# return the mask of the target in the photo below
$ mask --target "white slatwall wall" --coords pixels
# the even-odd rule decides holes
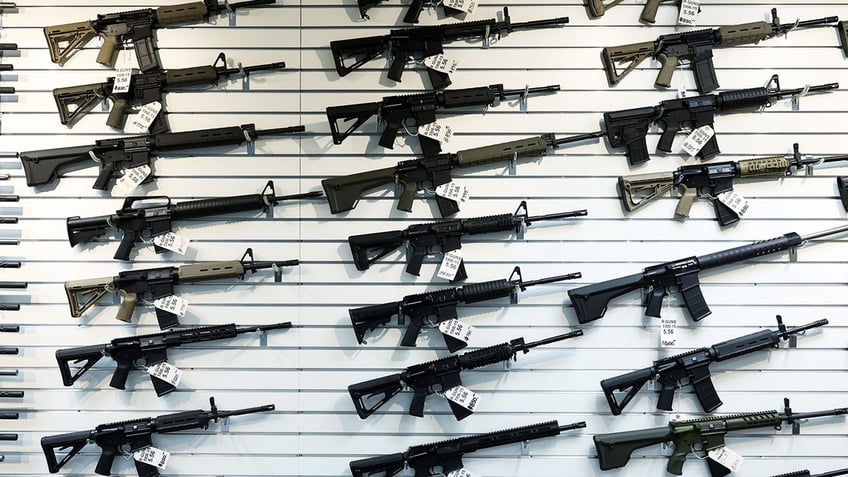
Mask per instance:
[[[20,194],[20,203],[0,203],[0,216],[20,216],[19,225],[2,225],[0,238],[20,238],[20,245],[0,247],[0,256],[24,261],[21,269],[2,269],[2,280],[28,280],[27,291],[2,293],[2,302],[22,302],[21,312],[0,312],[3,323],[21,323],[21,333],[2,335],[3,345],[19,346],[20,356],[0,356],[0,368],[20,368],[19,377],[2,377],[2,388],[26,389],[24,400],[5,400],[0,407],[22,409],[21,420],[0,422],[0,431],[19,432],[20,442],[2,443],[1,475],[48,476],[39,441],[42,436],[91,428],[103,422],[207,407],[212,394],[224,410],[274,402],[275,413],[231,419],[226,433],[219,427],[178,436],[155,436],[155,444],[174,453],[166,476],[348,475],[349,460],[404,450],[408,445],[556,419],[563,423],[586,420],[587,429],[531,443],[525,456],[517,444],[477,453],[464,461],[475,476],[599,475],[591,435],[664,425],[671,418],[703,415],[689,387],[676,396],[674,414],[655,411],[655,395],[644,390],[620,417],[611,416],[597,382],[642,366],[673,351],[658,349],[658,320],[645,317],[635,294],[616,302],[603,319],[583,328],[584,337],[537,349],[517,361],[508,373],[497,365],[464,374],[464,383],[483,396],[479,413],[457,424],[439,397],[430,396],[423,420],[404,414],[411,394],[405,393],[364,422],[356,416],[346,386],[447,354],[436,334],[420,339],[418,349],[398,349],[401,328],[390,328],[363,347],[356,344],[346,309],[397,300],[404,295],[447,286],[435,277],[436,261],[427,260],[418,279],[404,273],[404,256],[396,253],[364,273],[354,269],[346,242],[348,235],[393,229],[432,219],[436,206],[417,200],[413,214],[395,211],[392,191],[373,192],[350,213],[333,217],[323,199],[277,206],[272,218],[250,214],[178,224],[177,231],[194,240],[187,256],[157,255],[143,246],[129,265],[110,260],[117,242],[73,248],[66,241],[65,217],[109,214],[121,201],[91,189],[94,168],[75,171],[50,188],[28,188],[16,160],[3,158],[0,172],[14,176],[0,184],[1,194]],[[528,279],[581,270],[583,279],[528,289],[518,304],[492,303],[462,308],[459,315],[475,326],[477,347],[522,337],[533,341],[578,327],[565,290],[634,272],[654,263],[715,251],[795,231],[803,234],[843,225],[847,216],[837,199],[834,176],[848,174],[848,167],[820,169],[814,176],[740,184],[736,190],[753,201],[748,219],[720,231],[709,203],[697,202],[688,221],[672,221],[675,199],[669,198],[624,218],[616,193],[616,177],[631,172],[620,151],[609,151],[602,140],[564,149],[537,161],[520,161],[512,178],[503,167],[461,174],[473,193],[459,217],[510,212],[526,198],[531,215],[586,208],[590,216],[567,223],[533,226],[522,241],[502,234],[472,238],[464,248],[471,282],[505,278],[517,263]],[[142,188],[144,194],[168,195],[178,200],[257,192],[271,178],[282,193],[317,190],[325,177],[391,166],[418,151],[408,148],[380,149],[373,120],[342,145],[332,145],[324,108],[417,91],[423,86],[421,74],[408,70],[401,85],[387,81],[382,59],[342,79],[333,71],[329,40],[386,33],[405,11],[396,0],[370,10],[371,21],[361,22],[352,1],[282,0],[276,6],[239,13],[236,28],[220,23],[158,32],[162,65],[175,69],[210,63],[220,50],[246,65],[284,60],[286,72],[252,76],[248,92],[239,81],[224,82],[212,90],[171,93],[166,99],[173,131],[255,122],[260,129],[305,124],[307,135],[260,141],[253,156],[241,148],[206,149],[154,161],[158,181]],[[712,367],[725,414],[774,408],[788,395],[799,412],[848,405],[848,320],[845,315],[848,299],[847,240],[843,238],[801,249],[798,263],[789,263],[786,253],[703,274],[703,291],[714,313],[698,324],[688,320],[677,297],[667,302],[662,314],[681,318],[682,341],[695,348],[770,327],[779,312],[791,326],[827,317],[832,324],[800,340],[798,349],[761,353]],[[577,0],[548,0],[510,5],[514,22],[568,15],[572,23],[562,29],[516,32],[486,52],[475,42],[450,44],[446,49],[462,63],[452,86],[462,88],[501,82],[508,88],[561,84],[559,94],[530,99],[526,113],[509,101],[483,114],[441,116],[458,134],[446,150],[453,151],[549,132],[565,135],[595,131],[604,111],[651,105],[675,94],[652,88],[656,70],[647,62],[615,88],[608,87],[599,56],[601,47],[649,40],[674,30],[676,7],[661,6],[656,26],[637,25],[640,6],[631,0],[591,22]],[[251,245],[259,260],[300,258],[302,266],[285,270],[282,285],[263,272],[244,282],[186,285],[178,291],[192,303],[183,324],[295,322],[294,329],[268,334],[266,347],[254,336],[173,351],[170,361],[186,372],[179,390],[159,400],[140,371],[131,376],[126,392],[108,387],[111,364],[105,361],[72,388],[62,388],[53,353],[57,349],[158,330],[152,309],[144,309],[130,326],[113,319],[117,307],[104,305],[82,319],[70,318],[62,287],[65,280],[111,275],[122,269],[238,258]],[[4,56],[16,69],[0,78],[19,93],[2,101],[1,152],[85,144],[116,133],[104,125],[106,112],[90,113],[71,129],[60,125],[51,96],[51,88],[101,81],[112,72],[96,64],[93,43],[60,68],[50,62],[40,27],[151,4],[132,0],[125,3],[19,0],[20,12],[3,15],[0,42],[18,42],[21,54]],[[760,113],[723,116],[716,121],[722,161],[785,153],[798,141],[804,153],[820,155],[847,152],[848,92],[804,97],[797,113],[785,102]],[[715,62],[723,89],[756,87],[778,72],[785,89],[833,81],[848,86],[848,67],[833,29],[823,28],[716,53]],[[734,435],[727,441],[747,459],[738,475],[759,477],[808,467],[819,472],[848,466],[845,418],[831,418],[805,427],[799,437],[765,428]],[[699,24],[713,26],[765,19],[771,6],[778,6],[782,21],[848,14],[846,1],[705,0]],[[648,448],[612,476],[663,476],[666,462],[659,448]],[[69,475],[92,475],[97,453],[93,445],[64,468]],[[681,155],[656,156],[636,173],[667,171],[685,163]],[[504,5],[484,2],[470,20],[493,17]],[[706,465],[689,457],[686,476],[707,476]],[[117,475],[135,475],[130,463],[119,458],[113,468]],[[690,71],[677,71],[676,80],[690,89],[695,85]],[[424,11],[421,23],[437,23],[436,15]],[[652,152],[658,136],[649,135]]]

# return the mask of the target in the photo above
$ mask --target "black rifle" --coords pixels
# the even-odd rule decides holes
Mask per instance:
[[[123,236],[114,258],[120,260],[128,260],[130,253],[136,242],[144,241],[143,233],[153,238],[172,231],[172,221],[256,210],[264,211],[284,200],[320,197],[323,194],[319,191],[283,196],[276,195],[273,183],[269,179],[261,193],[244,195],[196,200],[173,204],[168,196],[135,196],[126,198],[121,209],[110,215],[82,218],[78,216],[69,217],[66,222],[69,241],[72,246],[81,243],[90,241],[96,237],[104,234],[112,227],[123,230]],[[165,200],[167,204],[136,207],[136,204],[148,200]],[[154,244],[156,253],[163,253],[166,249]]]
[[[717,219],[721,226],[732,225],[740,220],[739,214],[721,201],[719,195],[733,190],[733,181],[737,178],[744,179],[770,177],[785,177],[802,169],[810,176],[814,166],[824,163],[848,160],[848,155],[842,155],[822,157],[803,157],[799,151],[799,145],[795,142],[793,154],[773,156],[738,161],[718,162],[680,166],[677,170],[667,173],[652,173],[623,176],[618,178],[618,190],[626,211],[633,211],[662,196],[666,192],[676,188],[681,194],[674,214],[680,217],[688,217],[693,201],[698,197],[705,197],[712,201]]]
[[[176,267],[166,267],[121,271],[117,276],[68,281],[64,283],[72,317],[79,317],[98,302],[101,298],[110,293],[117,292],[121,294],[121,304],[115,319],[130,323],[135,308],[141,299],[151,302],[174,294],[175,285],[180,284],[229,278],[243,278],[248,271],[255,273],[262,269],[274,269],[276,282],[281,280],[281,267],[299,265],[299,260],[267,261],[254,261],[252,248],[248,248],[239,260],[204,262]],[[156,307],[155,312],[160,329],[171,328],[180,324],[178,314]]]
[[[784,325],[781,316],[777,315],[778,330],[763,330],[730,340],[654,361],[652,366],[601,381],[601,385],[612,413],[617,416],[650,379],[656,379],[661,386],[657,409],[671,411],[675,392],[685,379],[692,385],[697,398],[705,412],[711,412],[722,405],[711,379],[709,365],[714,362],[720,362],[769,348],[778,348],[781,340],[793,339],[807,330],[828,324],[828,319],[818,320],[798,327],[788,328]],[[615,392],[626,392],[620,400],[616,398]]]
[[[602,318],[606,311],[608,304],[612,299],[636,290],[646,290],[646,315],[659,318],[663,300],[670,292],[670,288],[677,287],[683,295],[684,306],[694,321],[699,321],[711,313],[701,291],[698,275],[701,271],[788,250],[794,251],[797,247],[808,241],[841,233],[848,232],[848,225],[802,236],[792,231],[782,236],[701,256],[693,256],[645,268],[643,272],[569,290],[568,293],[580,323],[586,323]]]
[[[121,129],[131,106],[137,103],[143,105],[157,101],[162,102],[163,93],[175,88],[198,85],[216,85],[220,79],[236,75],[248,75],[254,71],[285,69],[285,61],[239,68],[226,68],[226,55],[222,51],[212,65],[178,69],[156,70],[144,73],[133,73],[130,80],[129,91],[125,93],[113,93],[115,77],[108,77],[105,82],[54,89],[53,93],[62,125],[70,124],[86,113],[98,102],[105,98],[111,99],[113,106],[105,123],[112,128]],[[153,135],[170,130],[166,117],[165,107],[163,102],[161,111],[148,128]]]
[[[560,89],[559,85],[509,90],[504,90],[502,83],[489,86],[384,97],[382,101],[341,106],[331,106],[326,109],[334,144],[340,144],[355,130],[375,115],[386,124],[379,141],[379,145],[392,150],[398,131],[402,128],[406,129],[434,122],[436,112],[446,109],[493,105],[510,97],[556,91]],[[441,151],[440,142],[434,139],[418,136],[424,156],[434,155]],[[352,123],[343,130],[344,124]]]
[[[780,23],[776,8],[771,8],[772,22],[761,21],[710,29],[705,29],[660,35],[657,40],[606,48],[602,52],[602,58],[611,84],[616,84],[648,57],[658,58],[662,66],[655,82],[655,86],[670,87],[674,71],[680,62],[692,63],[697,89],[700,93],[707,93],[719,87],[713,62],[713,49],[719,47],[729,47],[755,43],[767,39],[786,34],[796,29],[824,26],[834,26],[840,20],[835,16],[784,24]],[[620,72],[619,65],[624,65]]]
[[[784,399],[784,413],[779,413],[775,410],[735,414],[726,416],[677,421],[673,421],[664,427],[595,435],[593,439],[597,451],[601,470],[608,470],[625,466],[635,450],[649,446],[669,442],[673,443],[674,450],[667,464],[667,472],[677,475],[682,475],[686,456],[691,453],[706,461],[711,477],[721,477],[730,473],[730,469],[711,459],[700,457],[695,450],[705,453],[725,446],[725,437],[727,432],[769,427],[780,430],[784,422],[792,426],[793,434],[800,433],[800,421],[811,418],[843,415],[848,414],[848,408],[841,408],[805,413],[794,413],[789,406],[789,399]]]
[[[174,133],[151,134],[129,137],[97,140],[94,145],[79,146],[21,152],[20,156],[28,186],[36,186],[46,184],[56,180],[61,170],[71,165],[83,164],[92,165],[92,159],[96,160],[100,170],[92,188],[105,191],[114,178],[123,177],[125,169],[151,164],[151,157],[165,151],[169,151],[228,145],[240,145],[248,141],[252,142],[259,137],[264,136],[304,132],[304,126],[257,130],[253,123],[238,126],[206,129]],[[156,177],[152,172],[141,183],[149,183]]]
[[[525,344],[523,337],[501,344],[458,355],[454,355],[409,367],[402,372],[351,385],[348,390],[360,418],[364,420],[406,387],[411,388],[414,393],[408,413],[413,416],[423,417],[423,410],[426,397],[436,392],[446,392],[450,389],[462,384],[460,372],[467,369],[473,369],[492,364],[516,359],[519,352],[528,353],[531,348],[583,335],[582,331],[578,330]],[[449,400],[450,409],[457,420],[462,420],[473,413],[469,409]]]
[[[514,230],[517,234],[525,226],[530,226],[533,222],[583,216],[587,216],[587,210],[581,210],[537,216],[528,216],[526,201],[522,201],[513,214],[504,214],[464,219],[454,219],[428,223],[411,225],[403,230],[349,236],[349,244],[357,270],[367,270],[371,264],[407,243],[408,255],[406,272],[418,276],[424,259],[429,254],[433,254],[437,250],[442,254],[462,248],[462,236]],[[467,276],[463,260],[461,260],[454,281],[464,280]]]
[[[771,477],[835,477],[848,474],[848,468],[842,468],[844,469],[833,470],[835,471],[826,472],[818,474],[813,474],[808,470],[804,470],[787,473],[773,476]]]
[[[262,332],[278,329],[287,329],[291,327],[290,321],[271,325],[238,327],[234,324],[218,325],[180,329],[159,333],[126,337],[113,339],[110,343],[57,350],[55,353],[64,385],[71,386],[86,372],[104,356],[112,358],[116,363],[116,369],[110,382],[111,387],[123,390],[130,371],[141,361],[148,367],[167,361],[167,349],[187,344],[233,338],[240,334],[251,332]],[[158,397],[176,390],[173,385],[151,374],[151,381]],[[71,368],[71,363],[83,363],[75,372]]]
[[[401,346],[412,347],[416,346],[416,340],[424,324],[435,327],[442,322],[457,318],[457,305],[461,303],[470,304],[507,297],[516,300],[518,290],[523,291],[532,286],[579,278],[582,276],[579,272],[525,282],[517,265],[508,279],[504,279],[465,285],[465,286],[432,291],[406,296],[400,301],[349,309],[349,315],[359,344],[366,344],[364,338],[367,331],[373,331],[379,326],[388,323],[393,315],[397,315],[399,325],[403,325],[406,318],[410,319],[400,343]],[[454,352],[467,346],[465,341],[443,334],[445,342],[450,352]]]
[[[444,15],[456,16],[464,13],[463,10],[458,9],[447,6],[444,2],[440,1],[426,0],[412,0],[412,2],[407,10],[403,19],[404,23],[418,23],[420,14],[424,6],[441,6],[443,11]],[[381,3],[385,0],[357,0],[359,11],[362,19],[370,19],[366,12],[372,7]]]
[[[484,20],[390,30],[388,35],[365,37],[332,41],[330,45],[337,73],[343,77],[389,50],[391,59],[387,78],[393,81],[400,82],[405,65],[415,60],[444,53],[444,44],[462,39],[466,42],[470,39],[480,37],[485,45],[490,37],[500,38],[513,31],[558,26],[568,23],[568,17],[560,17],[544,20],[516,23],[511,22],[507,6],[503,8],[503,22],[493,18]],[[448,74],[428,67],[427,71],[432,89],[443,89],[452,83]]]
[[[240,8],[274,4],[276,0],[255,0],[219,3],[215,0],[203,0],[193,2],[160,7],[156,9],[149,8],[108,14],[98,14],[95,20],[48,26],[43,29],[53,63],[62,63],[76,49],[81,49],[83,45],[96,35],[104,40],[96,59],[98,63],[108,66],[114,66],[115,51],[120,44],[132,41],[140,70],[146,72],[161,68],[158,56],[154,29],[176,27],[183,24],[208,21],[211,16],[234,11]]]
[[[110,476],[113,460],[118,456],[152,446],[152,433],[167,433],[195,429],[207,429],[210,423],[227,417],[271,411],[275,410],[275,405],[271,404],[231,411],[219,411],[215,403],[214,398],[210,398],[210,411],[198,410],[188,411],[98,425],[96,429],[42,437],[41,445],[47,461],[50,473],[57,473],[67,462],[81,451],[90,441],[101,448],[101,454],[95,469],[96,474]],[[134,461],[139,477],[157,477],[159,473],[156,467],[139,461]],[[56,451],[70,449],[60,460]]]
[[[520,157],[537,156],[545,156],[549,147],[556,149],[559,145],[599,137],[603,133],[591,133],[558,140],[554,134],[544,134],[540,136],[459,151],[455,153],[447,153],[401,161],[396,166],[344,176],[330,178],[322,180],[322,185],[330,206],[331,213],[335,214],[354,209],[362,194],[366,191],[396,182],[403,188],[396,209],[410,212],[417,192],[429,187],[433,189],[452,180],[452,170],[512,161]],[[455,200],[437,195],[435,199],[442,217],[450,216],[459,211],[459,206]]]
[[[713,94],[662,101],[658,106],[637,108],[604,113],[604,130],[600,133],[605,135],[611,147],[626,147],[625,153],[631,165],[639,165],[651,159],[647,149],[646,137],[650,125],[655,122],[663,129],[656,150],[670,153],[675,135],[684,128],[696,129],[707,125],[714,128],[714,118],[716,114],[768,107],[776,100],[790,97],[805,93],[825,91],[838,88],[838,82],[789,90],[781,90],[778,75],[773,75],[767,87],[734,90]],[[720,153],[715,135],[704,144],[697,156],[702,159],[709,159]]]
[[[463,468],[462,458],[466,454],[488,448],[559,435],[562,431],[586,428],[586,423],[582,421],[560,426],[557,420],[498,431],[473,435],[420,445],[411,446],[403,453],[390,454],[352,461],[349,465],[353,477],[368,477],[374,475],[390,477],[403,471],[406,466],[413,469],[417,477],[424,477],[432,475],[446,475]]]

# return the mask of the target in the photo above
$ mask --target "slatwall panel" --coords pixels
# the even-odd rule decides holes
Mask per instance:
[[[427,259],[418,278],[404,273],[405,255],[395,252],[365,273],[355,269],[345,240],[349,235],[395,229],[432,219],[436,206],[420,199],[409,214],[394,210],[393,190],[371,191],[352,212],[332,216],[324,199],[280,204],[268,215],[249,213],[177,223],[176,230],[193,241],[187,255],[157,254],[140,245],[132,263],[114,262],[115,237],[88,246],[68,247],[63,221],[67,217],[101,215],[119,208],[122,198],[91,190],[95,168],[74,170],[50,187],[29,188],[15,159],[3,158],[0,167],[13,178],[0,183],[0,194],[20,194],[20,203],[0,203],[0,215],[21,217],[18,225],[2,225],[0,237],[21,243],[0,248],[1,257],[24,261],[21,269],[2,269],[3,279],[28,281],[28,290],[2,292],[2,302],[22,303],[20,312],[0,312],[3,323],[20,323],[20,334],[4,334],[2,344],[21,348],[18,356],[0,356],[0,368],[20,368],[19,376],[2,378],[2,389],[25,389],[24,400],[4,400],[0,407],[21,410],[20,420],[0,422],[0,430],[20,433],[19,442],[3,442],[0,474],[48,476],[38,440],[45,435],[88,429],[105,422],[207,407],[212,394],[224,410],[274,402],[275,413],[240,417],[206,431],[156,436],[154,444],[173,453],[165,476],[348,475],[349,460],[404,450],[408,445],[556,419],[563,423],[585,420],[588,428],[553,438],[481,451],[464,460],[475,476],[599,475],[592,434],[661,426],[671,419],[703,416],[689,386],[675,396],[674,413],[656,411],[654,392],[644,389],[621,416],[611,416],[597,382],[649,364],[653,359],[772,327],[778,313],[792,326],[827,317],[831,324],[799,340],[798,349],[764,352],[712,366],[724,414],[775,408],[788,396],[798,412],[848,405],[847,239],[811,243],[794,264],[783,253],[702,274],[703,290],[714,314],[697,324],[688,319],[677,294],[663,307],[663,316],[679,318],[681,349],[658,349],[659,320],[645,317],[635,293],[614,302],[604,318],[582,328],[585,336],[536,349],[505,370],[499,365],[464,373],[464,384],[482,395],[479,413],[457,423],[440,397],[429,397],[423,420],[405,414],[411,395],[405,392],[366,421],[358,419],[345,387],[448,354],[435,330],[428,330],[415,350],[397,347],[402,329],[394,324],[358,346],[347,318],[347,308],[398,300],[404,295],[447,286],[436,274],[437,260]],[[667,197],[636,213],[624,215],[614,186],[620,174],[667,171],[694,160],[676,154],[658,155],[635,171],[602,140],[576,144],[537,160],[518,160],[515,176],[502,166],[459,173],[473,195],[459,217],[511,212],[524,199],[532,215],[586,208],[587,218],[533,225],[521,240],[507,233],[473,237],[463,247],[471,282],[504,278],[519,264],[527,280],[580,270],[582,279],[530,288],[513,305],[503,301],[461,307],[460,317],[475,327],[473,348],[521,337],[535,340],[579,328],[566,290],[634,272],[650,264],[719,250],[795,231],[805,234],[845,224],[846,213],[838,202],[834,176],[848,174],[848,166],[820,168],[814,176],[746,182],[736,189],[752,201],[749,215],[735,226],[720,230],[708,203],[698,200],[688,221],[672,221],[675,199]],[[324,108],[419,91],[424,85],[420,71],[407,71],[401,84],[388,81],[382,58],[342,79],[335,73],[328,43],[335,39],[381,34],[400,21],[406,5],[392,1],[370,10],[371,21],[360,21],[354,2],[280,0],[276,6],[239,13],[235,21],[159,31],[162,65],[172,68],[206,65],[221,51],[245,65],[284,60],[287,70],[166,96],[173,131],[256,123],[260,129],[305,124],[307,134],[259,140],[252,154],[243,147],[206,148],[168,155],[153,162],[158,181],[140,188],[142,195],[170,195],[175,201],[259,192],[269,178],[283,194],[319,189],[323,178],[385,167],[416,155],[417,146],[380,149],[373,119],[341,145],[332,145]],[[502,83],[508,88],[561,84],[560,93],[439,118],[457,133],[445,150],[453,151],[550,132],[563,136],[597,130],[602,112],[656,104],[676,93],[652,88],[657,65],[648,61],[616,87],[608,87],[599,56],[601,47],[647,40],[675,31],[676,7],[661,6],[655,27],[636,23],[641,6],[630,0],[592,21],[579,1],[547,0],[509,4],[514,22],[569,15],[571,24],[560,29],[517,32],[482,52],[478,42],[454,42],[445,49],[460,61],[453,88]],[[183,324],[294,322],[294,329],[173,350],[169,360],[185,372],[179,391],[158,399],[141,371],[132,374],[125,392],[108,387],[113,364],[104,359],[72,388],[62,387],[53,354],[56,349],[105,342],[112,338],[158,331],[152,308],[144,307],[130,325],[114,320],[117,307],[108,299],[82,319],[71,319],[62,287],[65,280],[115,275],[119,270],[238,258],[246,247],[253,247],[258,260],[300,259],[302,265],[284,270],[281,284],[264,271],[247,279],[180,286],[179,294],[191,302]],[[102,81],[111,71],[96,64],[94,42],[61,67],[51,64],[40,27],[153,4],[20,0],[18,13],[3,14],[0,42],[18,42],[21,52],[3,55],[16,69],[0,79],[19,93],[2,99],[2,152],[86,144],[117,133],[104,125],[107,112],[98,107],[70,129],[58,123],[51,88]],[[724,115],[715,120],[723,161],[787,153],[795,141],[810,155],[846,153],[848,92],[803,97],[797,111],[784,101],[760,113]],[[785,88],[836,81],[848,86],[848,69],[833,28],[822,28],[716,53],[715,62],[722,89],[756,87],[778,72]],[[829,418],[805,427],[798,437],[768,428],[736,433],[727,442],[747,459],[737,475],[759,477],[808,467],[819,472],[848,466],[845,418]],[[848,2],[821,0],[809,2],[705,0],[699,24],[713,26],[766,19],[771,6],[777,6],[783,22],[838,14],[848,20]],[[665,451],[654,446],[638,452],[626,468],[604,473],[609,476],[664,475]],[[64,468],[68,475],[91,475],[98,453],[92,445]],[[483,2],[470,20],[496,16],[504,5]],[[689,456],[686,476],[708,476],[706,465]],[[676,72],[675,88],[695,88],[691,71]],[[115,475],[135,475],[130,462],[116,459]],[[424,11],[421,24],[439,23],[436,13]],[[659,135],[653,130],[647,139],[652,152]]]

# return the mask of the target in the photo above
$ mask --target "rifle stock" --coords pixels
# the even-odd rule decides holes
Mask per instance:
[[[365,419],[381,407],[393,397],[403,390],[404,385],[401,381],[401,373],[397,373],[383,377],[374,379],[351,385],[347,388],[354,403],[355,408],[360,418]]]
[[[349,244],[357,270],[363,271],[369,269],[370,265],[395,250],[401,247],[404,243],[404,230],[394,231],[349,236]]]
[[[61,124],[66,125],[70,124],[74,122],[88,111],[97,102],[106,97],[112,97],[111,92],[113,81],[107,81],[107,82],[68,87],[58,88],[53,89],[53,95],[60,117]]]
[[[82,375],[94,366],[104,355],[105,345],[93,345],[74,348],[64,349],[57,350],[55,354],[64,386],[72,386]],[[84,361],[84,364],[75,372],[71,372],[70,363],[79,363]]]
[[[97,34],[88,21],[77,22],[44,27],[43,32],[47,41],[48,47],[51,57],[51,62],[60,64],[63,63],[72,52],[87,42]]]
[[[673,436],[668,427],[657,428],[598,435],[593,436],[594,445],[597,451],[601,470],[608,470],[625,466],[635,450],[645,447],[671,441]],[[684,452],[690,452],[687,447]]]
[[[374,305],[353,309],[349,309],[349,314],[356,337],[359,344],[366,344],[364,337],[366,332],[375,330],[376,328],[389,322],[394,315],[400,315],[400,311],[402,302],[391,302],[382,304]]]
[[[350,105],[326,107],[326,111],[329,122],[334,144],[340,144],[354,131],[372,117],[379,114],[381,103],[376,102],[370,103],[362,103]],[[354,121],[343,130],[341,128],[343,123],[348,123]]]
[[[48,183],[56,179],[59,170],[74,164],[84,163],[92,160],[90,155],[91,147],[85,146],[80,147],[60,148],[45,150],[21,152],[20,157],[25,174],[27,186],[31,187]]]
[[[325,179],[321,183],[330,206],[331,213],[335,214],[355,208],[364,192],[373,189],[395,182],[395,168],[391,167],[355,174]],[[404,195],[410,187],[414,195],[415,189],[409,186],[404,186]]]
[[[91,435],[91,431],[80,431],[50,436],[46,436],[41,439],[41,445],[48,464],[48,469],[50,473],[56,473],[72,458],[77,454],[86,446]],[[57,458],[56,451],[64,450],[70,448],[70,450],[60,459]]]
[[[623,205],[627,211],[633,211],[645,205],[649,202],[659,198],[674,187],[674,173],[649,173],[647,174],[639,174],[619,177],[618,182],[618,189]]]
[[[370,61],[382,55],[387,45],[385,40],[386,36],[372,36],[359,38],[331,41],[330,45],[337,73],[342,77],[363,66]],[[402,67],[406,57],[400,58]],[[346,60],[353,60],[352,64],[346,64]]]
[[[604,316],[610,300],[614,298],[643,288],[643,274],[639,273],[574,289],[567,291],[578,317],[578,321],[582,324],[597,320]]]
[[[613,415],[620,415],[623,409],[636,395],[641,388],[649,381],[655,377],[652,368],[648,367],[611,378],[604,379],[600,383],[606,399]],[[625,395],[620,399],[617,398],[615,393],[624,391],[627,390]]]
[[[611,47],[602,48],[602,58],[608,77],[610,84],[614,85],[619,83],[622,79],[646,59],[655,55],[654,42],[650,41]],[[623,70],[619,70],[619,66],[624,64]]]
[[[98,302],[104,296],[110,292],[109,287],[114,284],[113,277],[104,277],[100,278],[66,281],[64,287],[70,308],[71,316],[75,318],[79,317]]]
[[[403,453],[396,453],[394,454],[383,455],[351,461],[349,465],[353,477],[369,477],[373,475],[382,475],[386,477],[390,477],[404,471],[406,459]]]

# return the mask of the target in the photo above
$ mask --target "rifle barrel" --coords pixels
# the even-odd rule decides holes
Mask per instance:
[[[242,415],[275,410],[275,404],[268,404],[270,405],[259,406],[229,411],[218,412],[213,415],[217,418],[223,418],[227,417],[232,416]]]
[[[582,277],[582,273],[578,272],[549,277],[530,281],[525,281],[520,284],[523,288],[529,287],[531,286],[567,280],[577,279]]]
[[[571,430],[580,428],[584,428],[587,426],[586,425],[585,421],[580,421],[578,422],[577,422],[561,426],[559,426],[559,431]]]
[[[263,5],[274,4],[276,0],[246,0],[248,1],[236,2],[227,2],[223,5],[228,5],[230,9],[235,10],[239,8],[250,7],[254,6]],[[219,8],[223,7],[222,4]]]
[[[322,191],[312,191],[306,193],[278,196],[269,197],[270,202],[275,204],[280,201],[293,199],[312,198],[324,196]]]
[[[805,88],[798,88],[786,90],[782,90],[774,92],[770,94],[771,97],[780,98],[784,98],[789,96],[793,96],[802,93],[806,89],[807,93],[826,90],[835,89],[839,88],[839,83],[827,83],[825,84],[805,87]]]
[[[518,351],[526,351],[532,348],[539,346],[548,344],[583,335],[582,330],[577,330],[575,331],[558,335],[540,340],[528,343],[518,347]]]
[[[241,327],[236,329],[236,333],[238,334],[256,331],[267,331],[277,329],[287,329],[292,327],[292,322],[280,322],[282,323],[271,324],[273,325],[249,326]]]
[[[830,322],[826,319],[822,319],[810,323],[789,329],[788,329],[783,333],[781,333],[781,338],[786,339],[790,336],[796,334],[801,333],[807,330],[818,327],[823,326]]]
[[[848,408],[834,408],[836,409],[816,411],[804,413],[792,413],[791,416],[793,420],[797,420],[820,417],[835,416],[841,415],[848,414]],[[783,421],[787,421],[789,416],[784,413],[780,413],[779,416]]]
[[[299,259],[291,259],[293,260],[273,261],[264,261],[246,262],[242,262],[243,267],[247,271],[252,271],[271,268],[275,266],[281,267],[288,266],[295,266],[299,265]]]
[[[590,139],[598,138],[602,137],[606,135],[606,131],[597,131],[597,132],[581,134],[564,138],[558,139],[557,140],[553,134],[547,134],[543,136],[548,141],[551,146],[555,148],[559,145],[573,142],[577,142]]]
[[[531,94],[544,92],[559,91],[560,89],[560,85],[549,85],[547,86],[537,87],[522,89],[516,89],[504,90],[501,96],[501,98],[508,96]]]
[[[569,17],[557,17],[555,18],[514,23],[507,25],[509,31],[524,29],[529,29],[540,28],[548,26],[552,26],[569,23]]]
[[[528,225],[535,221],[541,221],[548,220],[581,216],[587,216],[587,209],[581,209],[572,211],[559,213],[528,217],[525,219],[525,223]]]
[[[267,135],[277,135],[282,134],[303,132],[305,131],[305,127],[301,125],[297,126],[279,128],[275,128],[262,130],[256,130],[253,135],[256,137]]]
[[[802,241],[814,240],[818,238],[841,233],[848,232],[848,225],[838,227],[814,233],[801,237]]]

